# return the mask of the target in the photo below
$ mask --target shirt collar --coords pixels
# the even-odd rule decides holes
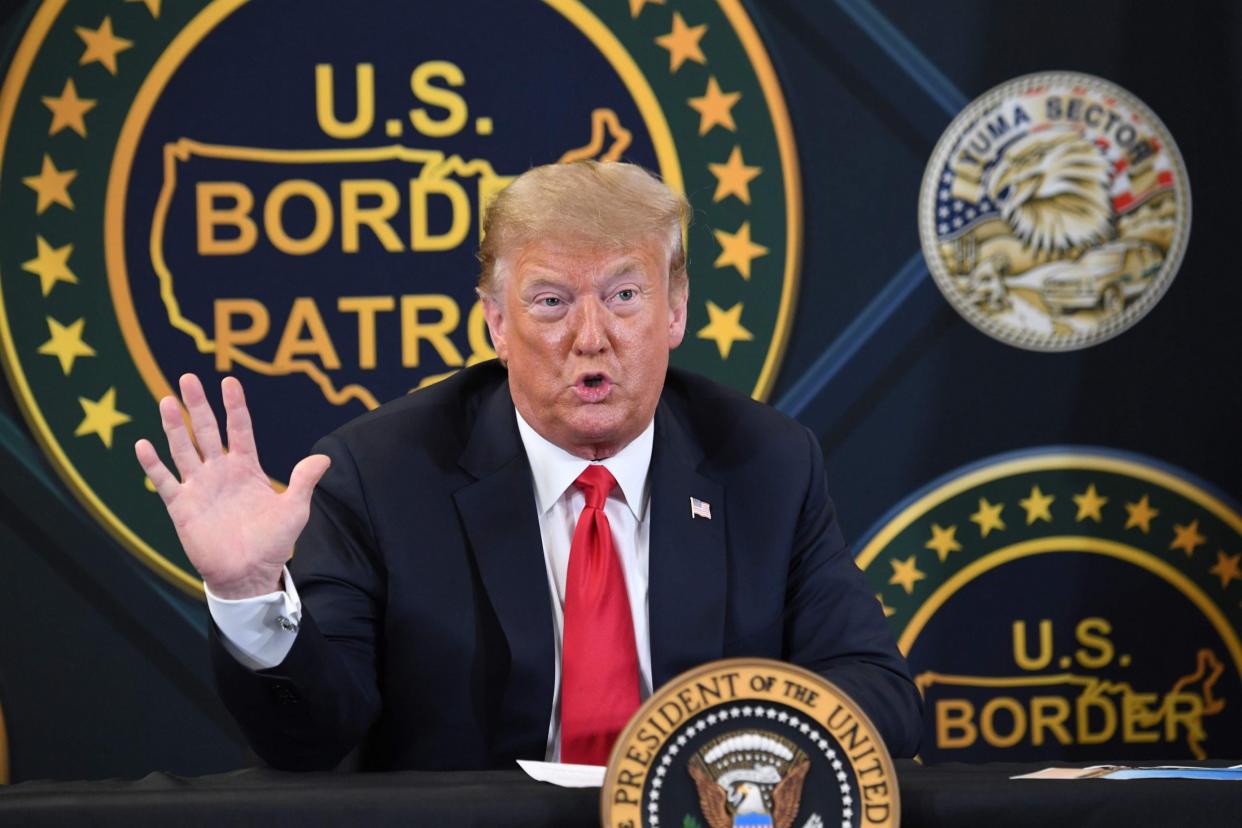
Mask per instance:
[[[590,462],[574,455],[545,439],[529,425],[515,409],[520,436],[531,467],[540,514],[546,513],[574,482]],[[627,505],[639,523],[643,520],[647,505],[647,483],[653,445],[654,417],[644,431],[616,455],[599,462],[612,474]]]

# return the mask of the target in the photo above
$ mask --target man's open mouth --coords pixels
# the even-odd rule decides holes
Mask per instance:
[[[580,376],[574,387],[579,399],[585,402],[599,402],[608,396],[613,384],[610,378],[605,373],[588,373]]]

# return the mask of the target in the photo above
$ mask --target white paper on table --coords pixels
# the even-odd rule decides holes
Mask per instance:
[[[517,760],[517,764],[532,778],[538,781],[550,783],[558,786],[575,788],[602,787],[606,770],[604,766],[557,763],[529,760]]]
[[[1093,766],[1084,768],[1048,768],[1025,774],[1009,777],[1013,779],[1039,779],[1062,780],[1092,778],[1099,777],[1122,768],[1115,766]]]

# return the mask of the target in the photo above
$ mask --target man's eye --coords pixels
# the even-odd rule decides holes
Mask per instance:
[[[561,299],[554,296],[546,296],[537,300],[538,304],[544,307],[553,308],[561,305]]]
[[[632,301],[637,295],[637,291],[634,289],[623,289],[617,293],[617,298],[624,302]]]

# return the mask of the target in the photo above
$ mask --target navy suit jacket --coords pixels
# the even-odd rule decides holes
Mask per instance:
[[[317,444],[333,463],[317,489],[290,568],[304,606],[300,630],[286,659],[275,668],[251,672],[229,656],[212,630],[213,663],[221,695],[259,755],[274,766],[299,769],[330,768],[361,744],[361,767],[371,769],[465,769],[513,766],[514,758],[544,758],[554,691],[554,625],[531,473],[519,434],[504,367],[490,361],[359,417]],[[863,706],[895,755],[913,755],[921,729],[921,702],[876,600],[844,543],[826,488],[821,449],[809,431],[776,411],[700,377],[670,369],[656,415],[650,491],[649,612],[654,687],[701,663],[729,656],[762,656],[792,661],[827,677]],[[713,519],[691,518],[690,497],[710,503]]]

